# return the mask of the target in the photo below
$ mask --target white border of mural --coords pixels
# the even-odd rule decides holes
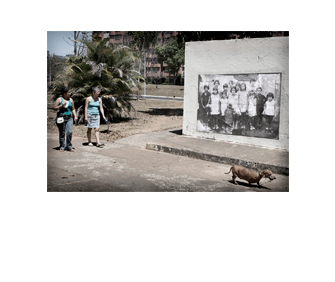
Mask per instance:
[[[201,74],[198,78],[198,102],[197,125],[197,131],[202,132],[210,132],[222,134],[274,139],[279,139],[280,104],[281,94],[281,73],[259,73],[255,74]]]

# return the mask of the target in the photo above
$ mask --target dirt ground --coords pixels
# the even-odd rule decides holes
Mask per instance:
[[[133,135],[159,131],[182,127],[183,117],[183,102],[171,100],[172,101],[154,100],[141,100],[132,102],[137,111],[137,118],[135,112],[131,112],[131,117],[124,118],[117,122],[110,123],[109,125],[105,124],[101,124],[100,131],[100,139],[105,142],[118,140],[119,139]],[[155,85],[147,85],[147,95],[166,96],[170,96],[183,97],[183,86],[177,86],[159,85],[156,91]],[[56,112],[52,110],[53,104],[52,96],[49,92],[48,96],[47,117],[47,122],[48,130],[59,131],[54,121],[56,114]],[[86,138],[87,129],[83,124],[73,126],[73,135],[76,136]],[[95,137],[92,131],[92,141],[95,142]]]
[[[151,84],[147,84],[146,87],[146,95],[165,96],[174,97],[172,96],[179,97],[184,97],[184,86],[172,85],[157,85],[157,89],[156,86],[156,85]],[[144,89],[143,89],[140,91],[140,95],[143,95],[144,93]],[[143,88],[143,84],[142,83],[142,88]]]

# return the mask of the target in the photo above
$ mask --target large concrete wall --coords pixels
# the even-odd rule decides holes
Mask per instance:
[[[186,43],[185,56],[185,78],[184,101],[183,134],[195,137],[207,138],[229,142],[269,148],[287,151],[289,150],[289,37],[274,37],[273,38],[251,39],[232,40],[197,42],[190,42]],[[279,140],[242,136],[221,134],[210,132],[197,132],[198,91],[198,76],[202,74],[250,74],[252,73],[282,73],[281,90],[280,112],[279,135]]]

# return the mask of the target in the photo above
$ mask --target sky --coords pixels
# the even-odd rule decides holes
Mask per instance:
[[[73,31],[47,31],[47,49],[50,53],[51,54],[55,54],[60,56],[64,56],[68,54],[73,54],[74,52],[74,47],[68,44],[63,38],[63,37],[67,39],[68,42],[71,43],[67,38],[68,37],[74,38],[73,37]],[[71,35],[72,32],[72,37]]]

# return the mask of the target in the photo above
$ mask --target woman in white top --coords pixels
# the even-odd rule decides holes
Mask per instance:
[[[85,102],[85,127],[88,127],[87,132],[88,144],[89,146],[93,146],[92,142],[91,141],[91,137],[92,127],[95,130],[96,144],[97,147],[101,147],[105,145],[104,144],[100,142],[99,136],[100,120],[100,116],[99,112],[101,112],[103,119],[106,120],[102,104],[101,98],[99,98],[100,90],[98,87],[93,87],[92,90],[92,96],[87,98]]]
[[[255,96],[256,95],[254,91],[252,89],[249,93],[248,98],[248,113],[250,125],[250,130],[254,130],[255,129],[254,124],[255,126],[256,107],[257,100]]]
[[[244,128],[245,128],[246,118],[246,114],[248,99],[248,94],[246,90],[246,85],[247,84],[243,83],[240,86],[240,90],[238,93],[239,99],[238,104],[240,109],[241,115],[241,127]]]
[[[211,100],[211,127],[213,130],[217,129],[218,121],[218,117],[220,113],[220,106],[219,108],[220,97],[218,92],[218,88],[214,88],[212,92],[210,102]]]
[[[224,84],[223,87],[223,92],[222,92],[218,95],[220,95],[219,105],[220,103],[220,114],[221,116],[219,120],[219,129],[222,129],[223,125],[225,125],[224,121],[225,115],[225,110],[227,109],[228,105],[228,92],[227,94],[228,89],[228,85],[226,84]],[[225,128],[225,132],[226,130],[226,126],[224,126]]]
[[[267,95],[267,101],[265,102],[263,114],[267,122],[268,126],[267,128],[266,126],[266,130],[270,130],[271,132],[271,128],[272,122],[274,117],[276,117],[276,102],[275,102],[273,93],[269,92]]]
[[[231,104],[234,111],[233,118],[233,128],[236,129],[237,129],[239,118],[240,114],[241,114],[240,110],[238,106],[238,96],[236,92],[236,87],[232,86],[230,90],[231,93],[228,98],[228,104]]]

